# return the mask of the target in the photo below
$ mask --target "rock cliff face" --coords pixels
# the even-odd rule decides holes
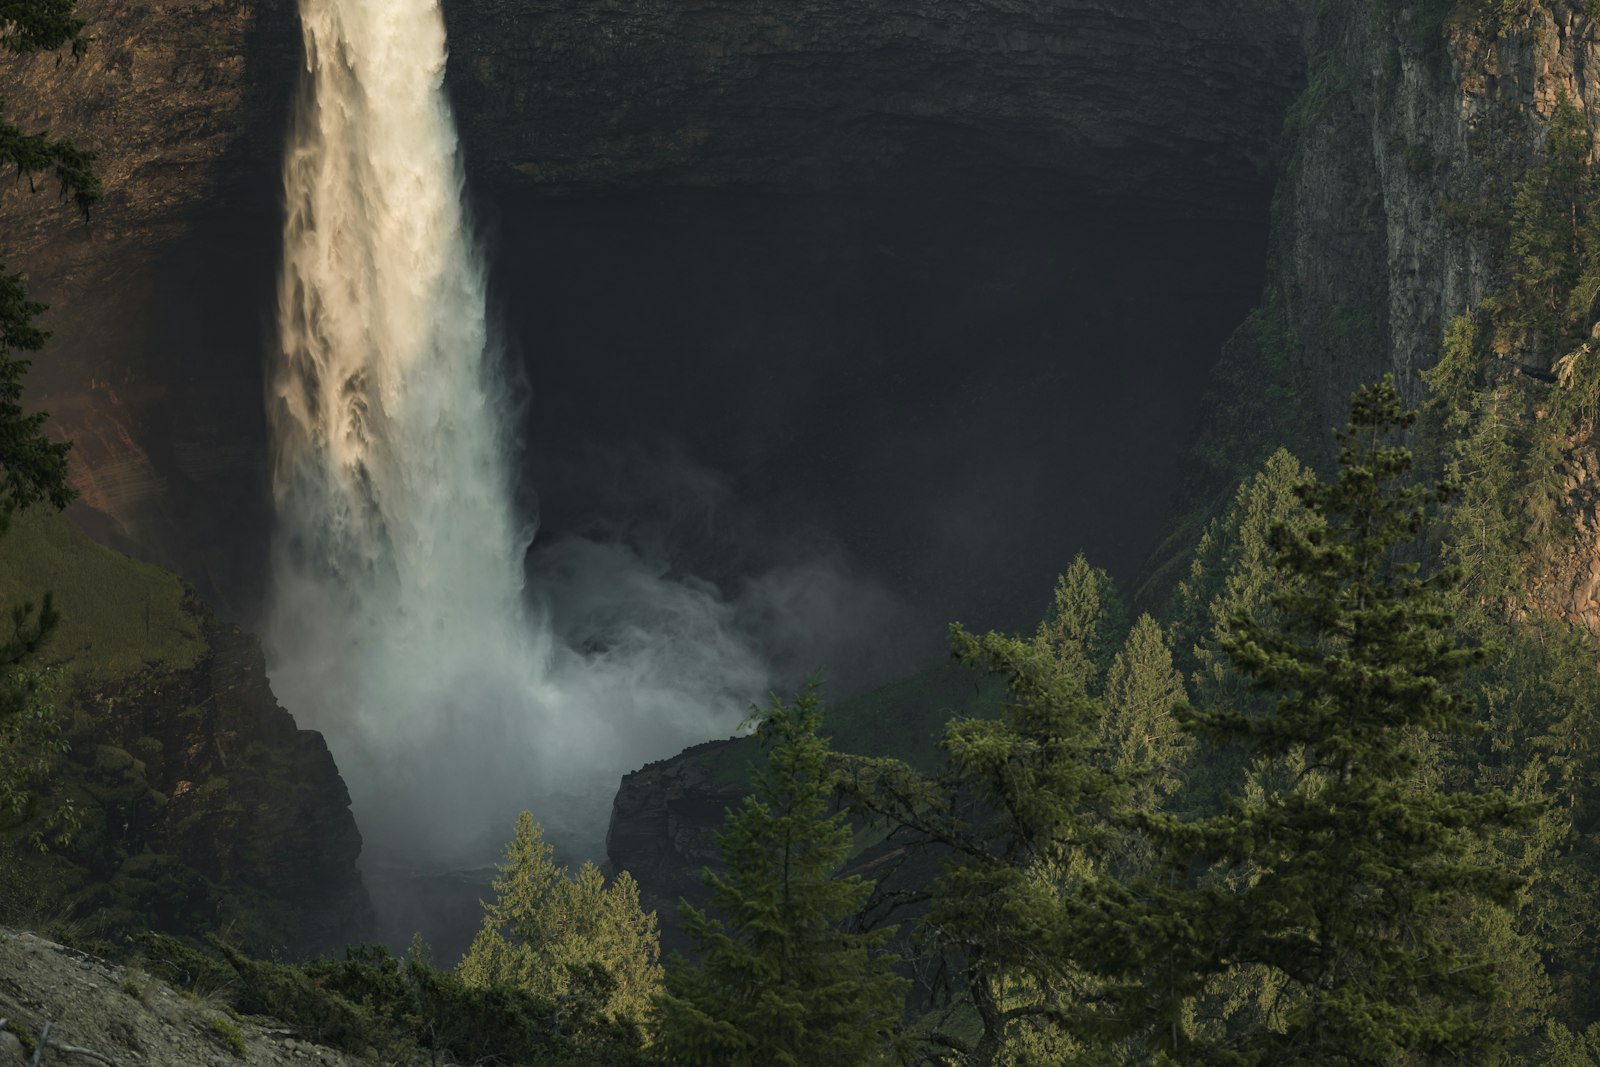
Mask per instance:
[[[643,183],[779,189],[945,184],[1013,190],[1019,182],[1055,197],[1077,195],[1131,201],[1145,210],[1191,217],[1254,217],[1283,112],[1300,83],[1301,4],[1276,0],[1065,0],[897,0],[748,3],[743,0],[567,0],[545,4],[476,0],[446,6],[453,45],[452,81],[471,158],[487,178],[525,188],[577,188]]]
[[[615,802],[606,840],[606,852],[612,868],[632,872],[639,881],[644,910],[656,910],[670,943],[676,930],[677,905],[680,898],[702,903],[705,894],[700,876],[703,868],[720,865],[720,853],[714,837],[722,826],[726,811],[738,804],[746,792],[743,782],[735,778],[720,782],[715,772],[716,757],[737,743],[733,741],[716,741],[692,747],[672,758],[652,763],[623,777]],[[668,949],[689,946],[669,943]]]
[[[11,606],[50,588],[63,618],[37,658],[40,664],[61,664],[57,690],[72,750],[50,777],[44,810],[0,821],[0,910],[41,921],[67,919],[85,936],[115,939],[131,930],[150,929],[201,934],[227,927],[260,950],[299,954],[334,948],[371,931],[371,907],[355,862],[362,848],[347,790],[320,734],[299,729],[271,694],[257,640],[213,615],[179,579],[93,543],[64,518],[28,512],[15,521],[0,559],[0,601]],[[41,856],[24,843],[51,806],[70,800],[81,826]]]
[[[1538,157],[1543,126],[1563,92],[1600,128],[1600,68],[1595,67],[1600,25],[1577,0],[1537,0],[1498,37],[1465,18],[1427,24],[1407,5],[1329,5],[1308,36],[1308,87],[1290,113],[1291,151],[1275,205],[1272,283],[1281,292],[1291,328],[1303,347],[1301,368],[1307,394],[1317,402],[1318,430],[1343,422],[1343,404],[1355,385],[1389,369],[1414,401],[1423,394],[1418,372],[1436,361],[1444,324],[1503,284],[1498,246],[1505,238],[1483,215],[1505,214],[1514,187]]]
[[[249,592],[265,526],[265,457],[260,370],[276,251],[278,176],[287,112],[300,46],[293,0],[181,0],[160,4],[84,0],[76,6],[93,41],[84,59],[0,56],[0,77],[9,113],[27,128],[49,130],[95,152],[106,196],[86,224],[43,183],[32,196],[21,182],[0,192],[0,262],[28,273],[33,297],[52,305],[42,322],[55,336],[29,376],[30,398],[52,413],[57,430],[74,441],[73,476],[82,492],[81,514],[104,540],[184,573],[215,602]],[[223,551],[242,542],[255,553]]]
[[[1600,129],[1600,22],[1580,0],[1536,0],[1501,25],[1457,15],[1442,26],[1421,24],[1408,7],[1386,12],[1375,4],[1330,7],[1308,36],[1308,89],[1290,113],[1296,138],[1275,205],[1271,282],[1281,295],[1287,324],[1298,342],[1300,391],[1314,404],[1315,431],[1343,422],[1345,400],[1356,385],[1389,370],[1414,403],[1427,392],[1419,374],[1438,359],[1445,324],[1506,287],[1507,214],[1517,185],[1543,157],[1543,130],[1562,97],[1572,102],[1596,134]],[[1596,440],[1566,441],[1561,472],[1565,496],[1560,534],[1529,563],[1535,578],[1528,610],[1573,621],[1600,636],[1600,515],[1595,498]],[[1503,352],[1515,364],[1543,361],[1524,352]]]
[[[93,720],[93,746],[78,745],[80,763],[93,759],[93,773],[112,784],[110,791],[87,790],[102,820],[89,861],[106,885],[79,903],[94,906],[94,922],[105,921],[105,908],[132,908],[161,929],[203,929],[209,920],[253,923],[249,937],[296,954],[334,950],[372,929],[371,907],[355,865],[363,843],[350,811],[350,798],[321,734],[299,729],[270,692],[258,642],[235,626],[218,621],[191,597],[188,604],[206,647],[197,664],[182,670],[152,670],[80,692],[78,706]],[[201,876],[174,893],[182,868]]]
[[[547,195],[642,186],[782,190],[946,188],[1010,203],[1030,197],[1043,204],[1080,200],[1162,218],[1227,220],[1260,215],[1281,116],[1299,83],[1301,5],[1273,0],[1104,2],[909,0],[773,2],[564,0],[554,3],[460,0],[445,5],[454,49],[449,74],[472,172],[487,191],[490,210]],[[78,5],[95,43],[79,64],[52,56],[0,59],[12,113],[98,150],[108,197],[85,226],[48,194],[13,188],[0,196],[6,263],[28,271],[57,337],[29,386],[76,445],[74,469],[96,535],[184,574],[212,601],[243,618],[257,605],[269,522],[260,367],[269,342],[278,225],[279,159],[301,52],[293,0],[182,0],[160,5],[84,0]]]

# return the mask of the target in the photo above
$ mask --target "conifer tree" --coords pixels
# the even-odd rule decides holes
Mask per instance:
[[[1106,571],[1092,566],[1080,552],[1066,571],[1058,577],[1049,610],[1037,630],[1035,644],[1059,661],[1066,677],[1078,679],[1085,692],[1099,681],[1126,629],[1126,612],[1114,584]]]
[[[669,994],[659,1001],[655,1044],[666,1063],[715,1067],[836,1067],[904,1062],[906,1045],[900,1027],[906,981],[893,973],[894,958],[881,947],[893,931],[854,932],[848,926],[872,892],[873,882],[838,873],[851,852],[852,833],[842,812],[830,812],[840,773],[819,730],[821,701],[813,684],[789,706],[775,698],[757,728],[769,761],[742,805],[729,813],[718,839],[728,874],[705,873],[715,917],[684,903],[680,910],[683,926],[703,956],[699,966],[682,963],[669,970]]]
[[[656,915],[642,911],[636,882],[622,871],[608,888],[598,867],[586,862],[573,879],[553,861],[553,851],[531,814],[523,811],[492,886],[496,899],[486,903],[483,925],[456,970],[468,987],[480,988],[508,982],[546,1000],[559,1001],[580,986],[586,991],[595,987],[587,978],[597,967],[606,973],[602,1003],[592,1005],[597,1012],[617,1018],[643,1020],[662,985]]]
[[[1244,742],[1260,756],[1301,762],[1304,770],[1252,804],[1235,800],[1218,816],[1187,823],[1161,815],[1146,824],[1172,851],[1178,872],[1196,861],[1251,874],[1241,890],[1180,881],[1146,884],[1114,900],[1084,936],[1101,939],[1095,957],[1109,972],[1132,964],[1143,971],[1114,1015],[1128,1025],[1143,1026],[1152,1053],[1183,1063],[1362,1064],[1477,1062],[1499,1039],[1482,1010],[1497,994],[1494,963],[1447,936],[1450,919],[1463,908],[1504,904],[1517,880],[1471,850],[1485,829],[1519,818],[1521,809],[1503,792],[1431,791],[1418,781],[1428,743],[1468,731],[1473,711],[1458,683],[1481,653],[1455,643],[1447,603],[1459,575],[1448,568],[1424,575],[1406,555],[1443,492],[1409,483],[1411,455],[1397,440],[1413,422],[1388,379],[1355,395],[1350,425],[1340,435],[1339,474],[1331,484],[1307,480],[1298,491],[1311,519],[1302,530],[1279,526],[1274,538],[1281,566],[1292,578],[1270,596],[1270,622],[1251,614],[1237,617],[1223,644],[1235,670],[1277,701],[1266,716],[1221,709],[1193,713],[1191,727],[1215,739]],[[1282,988],[1276,1006],[1258,1025],[1200,1033],[1184,1017],[1207,978],[1253,965]]]
[[[1237,695],[1237,687],[1231,685],[1231,671],[1219,642],[1236,616],[1253,613],[1262,605],[1270,590],[1285,579],[1271,544],[1272,530],[1279,525],[1300,523],[1304,509],[1294,491],[1307,475],[1307,469],[1288,451],[1280,449],[1269,457],[1263,468],[1239,486],[1227,511],[1208,525],[1196,549],[1188,576],[1178,585],[1171,635],[1188,660],[1191,648],[1196,699]]]
[[[1040,1049],[1049,1057],[1076,1046],[1082,993],[1089,984],[1072,939],[1085,889],[1121,841],[1110,833],[1109,815],[1123,797],[1103,744],[1104,707],[1087,689],[1082,673],[1088,665],[1077,649],[994,633],[976,635],[953,625],[952,646],[960,661],[1006,678],[1010,697],[998,718],[956,718],[947,724],[941,744],[946,763],[938,777],[927,777],[894,760],[856,760],[852,790],[862,808],[884,819],[913,846],[931,846],[944,857],[944,868],[929,890],[929,910],[918,926],[955,979],[958,995],[977,1017],[977,1035],[937,1032],[930,1039],[968,1067],[1023,1061]]]
[[[1103,697],[1107,712],[1104,734],[1113,773],[1132,788],[1126,802],[1135,810],[1154,811],[1181,786],[1181,771],[1193,746],[1193,738],[1181,730],[1175,712],[1187,703],[1183,682],[1174,665],[1163,627],[1146,613],[1138,619],[1110,667]]]
[[[18,510],[43,502],[62,509],[77,495],[68,478],[68,443],[52,440],[45,431],[46,414],[23,407],[23,378],[31,365],[30,354],[41,350],[49,335],[34,323],[46,306],[29,299],[22,274],[8,271],[0,261],[0,535]],[[0,820],[26,819],[37,806],[37,787],[68,747],[54,705],[51,679],[35,665],[36,654],[59,621],[48,592],[39,605],[24,602],[11,608],[11,632],[0,645]],[[84,215],[102,193],[93,169],[94,155],[49,134],[27,132],[5,118],[6,100],[0,95],[0,164],[31,183],[37,174],[52,173],[62,198],[71,198]],[[0,4],[0,52],[25,54],[69,47],[77,58],[89,45],[72,0],[11,0]],[[74,809],[67,802],[45,816],[43,829],[59,828],[69,834],[77,826]],[[44,848],[42,828],[31,834],[35,847]]]

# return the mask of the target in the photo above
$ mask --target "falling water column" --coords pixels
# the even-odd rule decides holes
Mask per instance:
[[[459,143],[444,88],[446,33],[437,0],[300,0],[307,70],[285,163],[286,220],[279,297],[280,350],[269,375],[268,407],[274,446],[273,486],[278,516],[274,600],[268,631],[274,687],[287,706],[326,733],[349,783],[370,858],[477,856],[476,833],[497,834],[520,805],[532,738],[544,709],[545,627],[523,610],[521,560],[531,534],[513,513],[506,431],[486,325],[484,268],[465,213]]]

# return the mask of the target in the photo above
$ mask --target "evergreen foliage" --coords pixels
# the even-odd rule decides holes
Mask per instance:
[[[1161,625],[1147,613],[1139,618],[1112,664],[1105,684],[1104,701],[1107,715],[1103,733],[1112,774],[1129,785],[1128,804],[1136,810],[1156,811],[1183,785],[1182,771],[1193,749],[1193,738],[1181,731],[1175,711],[1188,703],[1185,689]]]
[[[1127,628],[1126,611],[1112,580],[1105,570],[1093,567],[1080,552],[1066,571],[1058,577],[1049,610],[1035,633],[1035,645],[1059,662],[1066,677],[1076,679],[1087,691],[1101,678]]]
[[[0,727],[0,828],[29,821],[41,804],[35,787],[47,778],[70,748],[57,707],[57,672],[28,667],[23,661],[36,650],[55,618],[47,598],[44,612],[30,623],[26,612],[14,612],[12,635],[0,652]],[[28,836],[33,848],[44,851],[48,833],[61,830],[60,843],[67,844],[79,824],[75,805],[68,799],[49,809]]]
[[[1077,1046],[1075,1010],[1087,979],[1076,958],[1070,932],[1078,906],[1077,891],[1120,842],[1110,832],[1109,815],[1122,796],[1104,737],[1105,707],[1089,692],[1084,675],[1095,668],[1076,646],[995,634],[975,635],[956,625],[952,630],[952,647],[961,662],[1005,678],[1009,697],[997,718],[956,718],[947,725],[942,742],[946,765],[937,776],[924,776],[893,760],[857,761],[851,790],[860,809],[886,821],[914,847],[934,847],[944,858],[943,871],[932,884],[919,930],[977,1021],[970,1036],[942,1027],[929,1040],[967,1066],[1025,1061],[1037,1049],[1057,1056]],[[1132,719],[1136,697],[1146,697],[1166,683],[1148,626],[1135,654],[1123,656],[1117,675]],[[1101,610],[1094,594],[1081,601],[1080,617],[1097,617]]]
[[[1506,252],[1509,287],[1484,303],[1495,323],[1494,351],[1526,365],[1548,367],[1556,354],[1578,340],[1576,333],[1600,289],[1600,274],[1584,264],[1595,264],[1600,250],[1600,215],[1596,211],[1596,187],[1588,165],[1593,140],[1585,116],[1562,90],[1544,129],[1541,161],[1515,186]]]
[[[37,173],[52,172],[63,198],[70,197],[84,213],[101,196],[100,184],[93,170],[94,154],[77,148],[69,141],[53,138],[47,133],[28,133],[0,117],[0,166],[13,167],[18,174],[31,180]],[[69,46],[74,59],[84,54],[90,41],[82,34],[84,22],[75,15],[75,0],[8,0],[0,5],[0,48],[15,54],[53,51]],[[13,306],[0,310],[0,322],[9,328]],[[5,115],[5,100],[0,96],[0,116]]]
[[[820,699],[813,684],[788,705],[775,698],[757,728],[768,762],[754,782],[754,794],[728,816],[718,840],[728,873],[705,872],[716,917],[683,903],[680,920],[703,957],[698,966],[679,961],[669,971],[669,993],[659,1001],[654,1045],[666,1063],[718,1067],[831,1067],[904,1062],[909,1047],[900,1026],[907,981],[894,973],[895,958],[882,949],[893,930],[854,931],[848,925],[869,899],[874,883],[855,875],[838,874],[852,849],[852,834],[842,812],[830,811],[840,775],[826,741],[816,734],[821,721]]]
[[[1461,907],[1500,908],[1511,902],[1519,880],[1480,850],[1486,830],[1527,819],[1529,813],[1502,789],[1429,789],[1421,780],[1431,743],[1467,733],[1474,715],[1460,683],[1483,653],[1456,643],[1448,604],[1458,576],[1451,567],[1425,575],[1406,556],[1445,492],[1407,483],[1412,456],[1397,440],[1414,420],[1388,379],[1355,395],[1350,425],[1340,435],[1339,474],[1331,484],[1306,480],[1298,491],[1310,519],[1302,530],[1279,525],[1273,538],[1281,567],[1294,578],[1269,595],[1273,619],[1240,614],[1221,644],[1236,671],[1276,699],[1270,715],[1211,708],[1188,715],[1188,724],[1204,737],[1244,742],[1260,757],[1290,761],[1295,772],[1250,803],[1235,799],[1220,815],[1188,822],[1159,814],[1143,821],[1184,870],[1197,859],[1215,868],[1248,872],[1247,884],[1233,892],[1215,882],[1150,884],[1114,897],[1093,936],[1103,964],[1139,960],[1139,975],[1120,989],[1123,1020],[1161,1020],[1145,1034],[1153,1050],[1183,1063],[1366,1064],[1476,1060],[1506,1036],[1486,1016],[1485,1007],[1502,994],[1496,969],[1481,945],[1463,945],[1448,932]],[[1193,1004],[1207,979],[1244,966],[1264,968],[1282,987],[1266,1025],[1207,1032],[1187,1024],[1181,1007]]]
[[[641,1046],[637,1027],[616,1021],[597,1007],[608,999],[610,979],[601,969],[588,970],[575,982],[573,994],[560,1001],[547,1000],[511,983],[473,985],[431,963],[420,945],[402,959],[378,945],[353,945],[341,960],[320,958],[301,965],[249,958],[216,938],[204,949],[179,939],[147,934],[137,939],[143,967],[177,987],[213,997],[226,996],[238,1012],[281,1020],[306,1039],[383,1063],[498,1063],[511,1067],[642,1067],[651,1061]]]
[[[1271,696],[1251,687],[1233,666],[1224,649],[1238,616],[1249,615],[1265,621],[1272,619],[1271,592],[1292,578],[1280,565],[1272,541],[1275,528],[1301,529],[1309,520],[1296,491],[1310,473],[1292,454],[1280,449],[1268,458],[1263,468],[1239,486],[1228,509],[1208,525],[1196,548],[1186,579],[1179,584],[1171,607],[1173,642],[1186,669],[1191,700],[1199,707],[1227,707],[1250,714],[1265,714],[1271,709]],[[1225,793],[1248,789],[1249,764],[1252,757],[1243,743],[1215,743],[1189,767],[1188,788],[1178,805],[1185,810],[1216,812]]]
[[[1232,501],[1222,515],[1209,523],[1194,551],[1188,574],[1178,587],[1171,610],[1175,638],[1193,647],[1194,685],[1215,685],[1227,668],[1219,645],[1236,615],[1252,613],[1263,604],[1269,591],[1285,578],[1270,542],[1273,528],[1302,523],[1304,511],[1295,489],[1307,478],[1308,469],[1286,450],[1279,449],[1266,459],[1265,464],[1237,487]]]
[[[620,1020],[642,1021],[662,986],[656,915],[642,911],[636,882],[623,870],[608,888],[597,866],[585,862],[574,879],[552,861],[552,851],[530,813],[523,811],[492,886],[496,900],[486,903],[483,924],[456,972],[473,989],[509,984],[557,1004],[573,997],[578,983],[591,982],[591,974],[604,973],[606,994],[595,1010]]]
[[[1591,918],[1600,908],[1600,844],[1596,836],[1597,786],[1594,753],[1600,734],[1600,681],[1593,641],[1576,627],[1554,620],[1511,622],[1502,620],[1479,629],[1501,652],[1471,675],[1469,688],[1477,697],[1482,734],[1461,747],[1459,758],[1441,768],[1442,784],[1456,788],[1501,788],[1529,802],[1537,816],[1529,825],[1496,836],[1488,844],[1498,861],[1525,878],[1509,931],[1494,931],[1496,954],[1510,962],[1532,956],[1504,1003],[1521,1017],[1541,1015],[1583,1029],[1600,1018],[1592,992],[1600,982],[1600,940]]]
[[[43,501],[61,509],[75,496],[67,471],[68,443],[51,440],[44,432],[45,412],[27,412],[22,405],[22,381],[31,361],[20,354],[40,350],[48,336],[33,323],[45,306],[29,299],[20,274],[8,272],[0,262],[0,535],[18,509]],[[57,718],[47,675],[32,661],[59,620],[48,593],[37,606],[26,601],[11,608],[11,631],[0,648],[0,820],[21,820],[35,807],[34,789],[67,749]],[[4,120],[5,100],[0,96],[0,163],[31,179],[38,172],[53,171],[63,197],[71,196],[85,213],[99,195],[99,185],[92,168],[93,155],[45,134],[30,134]],[[11,0],[0,4],[0,48],[12,53],[52,51],[70,43],[74,55],[80,55],[86,45],[72,0]],[[65,804],[48,815],[45,826],[72,830],[76,824],[73,809]],[[36,848],[45,846],[42,832],[32,833]]]

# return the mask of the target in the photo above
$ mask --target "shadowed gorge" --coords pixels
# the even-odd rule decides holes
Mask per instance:
[[[85,1059],[614,1067],[990,1067],[1082,1063],[1600,1067],[1600,185],[1600,0],[104,0],[0,2],[0,158],[20,179],[0,194],[0,608],[0,1027],[0,1067]]]
[[[672,299],[696,335],[664,344],[741,352],[797,381],[822,349],[886,366],[937,391],[953,355],[884,338],[875,309],[842,307],[828,293],[841,264],[917,256],[959,219],[958,244],[989,245],[989,262],[969,262],[952,247],[881,281],[906,293],[905,316],[939,313],[949,293],[992,294],[1008,286],[1008,243],[1039,302],[1094,311],[1103,294],[1075,283],[1113,257],[1176,310],[1222,290],[1246,301],[1258,286],[1273,144],[1299,77],[1297,17],[1284,5],[1229,3],[1197,20],[1188,6],[1160,0],[1106,14],[1093,4],[878,13],[821,4],[770,11],[567,3],[523,11],[487,3],[450,4],[451,80],[478,212],[490,229],[503,221],[520,236],[494,240],[495,285],[505,293],[511,346],[527,358],[535,403],[565,407],[540,353],[564,342],[536,331],[579,328],[529,317],[539,308],[592,307],[598,279],[572,271],[622,232],[609,213],[660,222],[634,227],[604,283],[620,298],[600,319],[615,326]],[[273,0],[223,7],[197,1],[136,14],[89,0],[82,11],[108,44],[81,67],[7,58],[26,86],[25,113],[101,148],[110,196],[87,230],[43,198],[8,197],[0,208],[53,315],[56,349],[32,385],[80,446],[81,484],[116,542],[178,569],[247,620],[259,612],[266,508],[260,392],[276,234],[275,164],[299,51],[291,4]],[[1001,360],[1018,351],[1023,381],[1043,363],[1107,369],[1169,355],[1177,372],[1213,358],[1228,315],[1181,331],[1193,354],[1130,339],[1100,346],[1007,337],[995,302],[987,328],[973,296],[959,316]],[[823,277],[749,277],[741,291],[712,289],[713,276],[737,262],[776,261],[795,244]],[[556,526],[586,521],[597,504],[541,484]],[[804,317],[816,340],[752,328],[767,307]],[[694,154],[678,152],[675,131],[699,124],[707,133]],[[741,396],[699,390],[705,408],[748,408]],[[74,311],[89,292],[123,309],[118,315]],[[518,287],[524,275],[550,287],[538,302]],[[707,247],[706,278],[694,288],[695,247]],[[698,426],[702,409],[680,398],[684,426]],[[619,103],[621,84],[658,86],[638,93]],[[536,153],[550,170],[517,170]],[[1186,279],[1164,263],[1194,264]]]
[[[736,724],[741,702],[821,670],[842,694],[883,682],[940,655],[945,620],[1009,627],[1033,618],[1052,574],[1081,546],[1129,577],[1142,568],[1183,485],[1172,454],[1198,425],[1194,405],[1219,349],[1261,289],[1274,144],[1300,69],[1298,17],[1233,3],[1202,19],[1164,1],[1109,15],[1092,4],[861,12],[820,4],[791,9],[448,5],[448,88],[461,123],[471,214],[487,245],[489,338],[506,353],[496,402],[512,413],[514,509],[541,525],[529,566],[537,619],[551,612],[575,662],[615,664],[615,683],[721,708],[712,727],[685,710],[662,716],[592,783],[553,786],[582,817],[547,816],[559,841],[596,849],[615,774]],[[56,331],[51,361],[29,383],[75,449],[79,520],[108,543],[177,570],[234,617],[260,627],[269,598],[269,446],[260,397],[288,395],[262,377],[275,340],[272,279],[280,260],[277,162],[301,49],[290,3],[186,4],[140,16],[88,0],[82,12],[110,44],[82,67],[7,59],[31,87],[29,113],[103,149],[109,196],[86,228],[38,197],[4,202]],[[318,667],[282,693],[307,722],[333,728],[354,698]],[[509,709],[497,728],[506,796],[538,794],[511,784],[536,759]],[[278,527],[293,570],[319,551],[298,519]],[[287,622],[278,648],[342,648],[318,628]],[[496,830],[486,817],[450,848],[482,858]],[[393,779],[404,793],[428,776],[417,766]],[[498,788],[461,805],[500,808]],[[635,701],[588,686],[604,707]],[[367,824],[368,854],[389,835]]]

